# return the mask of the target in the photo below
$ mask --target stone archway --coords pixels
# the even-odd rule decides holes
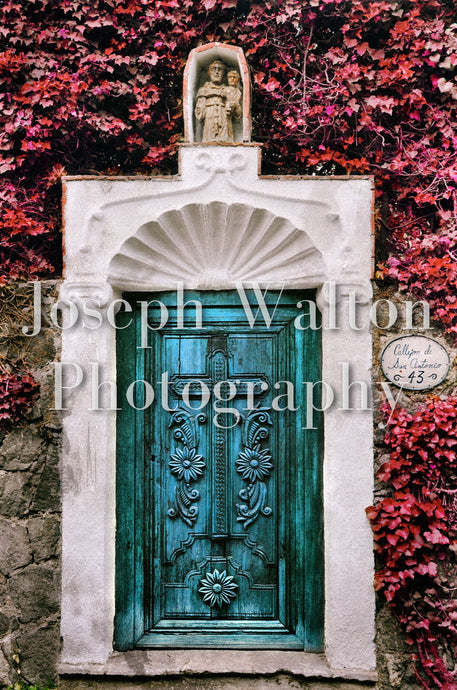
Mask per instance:
[[[63,476],[72,478],[63,485],[63,515],[62,674],[155,676],[183,672],[273,673],[281,669],[308,676],[374,679],[374,613],[372,536],[363,510],[372,501],[372,411],[362,413],[342,407],[341,362],[349,364],[352,379],[370,381],[371,341],[369,326],[372,192],[370,179],[262,178],[258,173],[259,148],[252,145],[198,146],[191,143],[180,148],[180,176],[137,178],[68,178],[64,181],[66,197],[66,274],[61,296],[82,305],[98,306],[102,320],[96,330],[80,322],[62,333],[62,361],[79,364],[85,379],[80,385],[66,375],[66,406],[63,413],[64,443],[62,454]],[[124,292],[158,292],[176,289],[177,280],[192,289],[224,290],[233,288],[233,281],[256,281],[263,286],[316,290],[323,319],[322,377],[335,391],[336,403],[324,412],[324,453],[323,502],[325,534],[325,658],[300,651],[281,652],[240,650],[222,655],[215,650],[187,650],[184,661],[179,649],[117,653],[113,650],[115,543],[116,410],[110,403],[110,386],[103,387],[108,404],[94,410],[90,386],[91,366],[100,362],[100,382],[116,383],[116,332],[107,318]],[[361,330],[350,328],[346,310],[349,294],[356,294]],[[333,280],[340,300],[337,322],[333,328],[329,319],[333,294],[324,288]]]

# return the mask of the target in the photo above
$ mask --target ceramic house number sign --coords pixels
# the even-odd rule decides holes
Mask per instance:
[[[408,390],[425,390],[438,385],[445,379],[448,373],[450,364],[449,356],[445,348],[436,341],[424,336],[402,336],[391,341],[384,349],[381,355],[381,368],[386,378],[394,384]]]

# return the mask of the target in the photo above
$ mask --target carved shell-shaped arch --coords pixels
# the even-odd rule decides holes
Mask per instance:
[[[237,282],[255,282],[294,287],[312,287],[320,282],[324,273],[323,258],[305,232],[294,227],[287,219],[275,216],[269,211],[242,204],[226,204],[218,201],[207,204],[189,204],[180,209],[165,212],[156,220],[143,224],[135,234],[124,242],[109,264],[109,282],[120,289],[146,291],[174,289],[179,281],[188,289],[230,289]]]

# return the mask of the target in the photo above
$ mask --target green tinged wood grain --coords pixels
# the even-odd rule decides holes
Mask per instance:
[[[169,426],[171,413],[161,409],[157,382],[165,369],[178,376],[215,376],[214,353],[226,347],[225,363],[220,370],[230,379],[250,373],[267,376],[271,384],[282,379],[294,382],[298,406],[303,402],[303,381],[318,381],[321,377],[320,331],[295,329],[293,320],[299,313],[295,304],[302,295],[284,292],[270,330],[260,318],[251,330],[237,292],[186,293],[186,300],[197,299],[203,304],[203,329],[176,330],[175,293],[155,295],[168,307],[170,320],[162,330],[150,333],[150,349],[140,349],[139,310],[131,327],[117,331],[119,406],[117,440],[116,598],[115,641],[118,650],[139,647],[192,647],[261,648],[323,650],[323,632],[322,420],[316,416],[318,429],[305,429],[304,411],[270,412],[273,423],[270,436],[260,446],[271,450],[273,469],[265,481],[271,516],[259,515],[245,530],[237,519],[236,503],[242,503],[238,492],[248,485],[236,470],[235,461],[243,449],[241,423],[223,433],[224,445],[223,455],[216,453],[215,444],[222,437],[212,422],[212,400],[206,409],[207,423],[198,426],[199,440],[198,451],[206,462],[205,472],[191,485],[200,492],[197,521],[190,528],[181,518],[168,516],[177,480],[169,468],[170,453],[184,446],[175,440]],[[198,592],[198,583],[216,566],[229,572],[240,587],[229,606],[209,607]],[[150,409],[138,412],[125,403],[125,391],[133,380],[149,380],[156,390],[156,401]],[[223,498],[216,499],[216,467],[226,473]],[[260,403],[268,408],[277,391],[272,388]],[[228,402],[246,415],[241,398]],[[194,324],[194,310],[188,307],[186,325]],[[212,532],[216,523],[228,525],[224,533]],[[268,300],[270,311],[278,296],[270,292]],[[215,511],[224,509],[224,520],[216,519]],[[119,325],[126,325],[128,315],[119,315]],[[144,404],[139,385],[137,406]],[[170,397],[170,405],[183,402]],[[249,300],[255,305],[255,298],[249,292]]]

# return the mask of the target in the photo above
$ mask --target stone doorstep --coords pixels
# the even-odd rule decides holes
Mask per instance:
[[[59,689],[64,690],[250,690],[267,690],[271,688],[287,688],[294,690],[305,688],[312,690],[352,690],[376,687],[377,672],[359,671],[339,671],[330,668],[322,655],[309,655],[303,664],[303,655],[299,654],[301,667],[292,671],[290,667],[297,655],[289,652],[289,670],[283,654],[273,655],[256,652],[256,661],[251,654],[240,656],[239,651],[224,650],[225,664],[221,662],[221,654],[216,655],[219,661],[215,669],[213,654],[214,650],[193,650],[183,667],[183,659],[168,651],[164,653],[150,652],[146,655],[137,651],[113,654],[106,665],[89,665],[85,668],[73,666],[68,663],[61,663]],[[238,666],[231,655],[238,658]],[[212,660],[213,671],[209,670]]]
[[[333,682],[314,679],[305,679],[283,674],[270,676],[238,676],[232,675],[212,675],[161,677],[147,680],[141,679],[125,679],[104,677],[70,676],[60,676],[59,690],[266,690],[270,688],[287,688],[291,690],[353,690],[371,688],[375,688],[375,683],[370,681],[362,682],[358,681],[350,682],[337,680]]]
[[[153,681],[159,678],[193,678],[198,679],[206,677],[219,678],[235,677],[240,678],[270,678],[284,676],[298,679],[333,683],[338,682],[369,684],[377,682],[377,671],[371,670],[333,668],[328,662],[325,655],[287,650],[193,649],[163,649],[131,650],[123,652],[113,651],[103,663],[62,660],[58,669],[61,678],[72,677],[100,679],[107,678],[124,678],[129,681],[133,678],[147,679]]]
[[[310,690],[352,690],[376,687],[377,675],[376,671],[338,670],[330,667],[323,655],[261,650],[253,653],[244,650],[156,650],[140,651],[135,650],[127,652],[113,652],[106,664],[74,665],[67,662],[60,663],[60,690],[260,690],[279,687],[295,690],[306,688]]]

